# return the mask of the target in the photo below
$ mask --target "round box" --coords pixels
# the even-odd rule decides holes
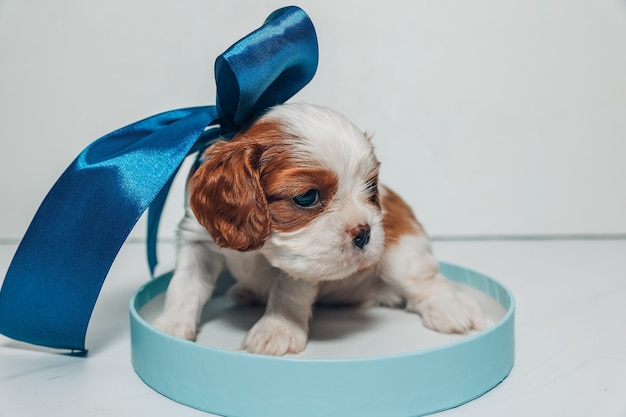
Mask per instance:
[[[406,417],[427,414],[458,406],[483,394],[501,382],[512,369],[514,358],[514,297],[505,287],[487,276],[455,265],[442,263],[440,270],[462,290],[479,299],[491,323],[488,329],[468,335],[441,335],[422,327],[418,317],[400,310],[382,309],[347,309],[315,311],[307,350],[298,356],[275,357],[248,354],[235,349],[248,328],[263,312],[259,309],[235,307],[220,299],[210,301],[205,312],[202,329],[197,343],[174,338],[149,326],[149,316],[167,287],[171,274],[163,275],[140,288],[131,301],[132,362],[137,373],[147,385],[173,400],[201,410],[228,417],[367,416]],[[214,337],[213,346],[205,345],[200,335],[205,333]]]

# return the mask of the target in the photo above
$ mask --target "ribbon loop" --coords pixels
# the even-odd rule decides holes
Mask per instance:
[[[258,114],[267,108],[286,101],[303,87],[311,80],[317,69],[318,45],[313,24],[305,12],[298,8],[293,6],[280,9],[271,14],[260,29],[255,31],[225,51],[215,62],[215,74],[217,89],[217,105],[223,130],[230,131],[238,130]]]
[[[152,271],[156,263],[156,235],[161,211],[173,177],[187,155],[219,136],[220,129],[205,130],[209,126],[220,124],[221,132],[233,132],[269,106],[284,102],[310,81],[317,67],[317,41],[314,28],[306,13],[296,7],[286,7],[272,14],[263,26],[235,44],[216,60],[217,105],[173,110],[156,115],[124,127],[97,140],[82,151],[53,186],[36,213],[14,256],[0,291],[0,332],[15,339],[48,347],[83,350],[88,323],[103,282],[121,246],[143,212],[150,206],[148,224],[148,261]]]

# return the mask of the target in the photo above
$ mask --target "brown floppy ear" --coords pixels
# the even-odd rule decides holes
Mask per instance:
[[[200,224],[205,227],[219,246],[240,251],[248,251],[261,248],[270,235],[270,220],[269,207],[262,188],[256,166],[261,155],[261,148],[252,143],[235,138],[232,142],[218,142],[210,146],[207,151],[208,160],[197,169],[189,182],[190,206]]]

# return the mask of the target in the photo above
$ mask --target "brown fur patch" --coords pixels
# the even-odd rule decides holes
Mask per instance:
[[[219,246],[242,251],[259,249],[270,234],[269,209],[263,195],[255,166],[259,151],[251,147],[243,146],[242,142],[220,142],[211,146],[210,158],[198,168],[190,181],[190,206],[199,222],[204,226]]]
[[[270,233],[270,213],[259,176],[259,165],[265,151],[269,148],[285,142],[285,136],[276,122],[262,121],[252,125],[245,131],[237,135],[229,142],[221,141],[210,146],[203,156],[206,160],[196,171],[189,181],[190,197],[190,206],[199,222],[205,227],[219,246],[241,251],[255,250],[263,246]]]
[[[383,211],[383,218],[382,222],[385,233],[385,245],[392,245],[397,242],[402,235],[409,234],[423,234],[424,232],[421,225],[417,220],[410,206],[397,194],[389,188],[384,187],[384,191],[381,196],[381,204]]]

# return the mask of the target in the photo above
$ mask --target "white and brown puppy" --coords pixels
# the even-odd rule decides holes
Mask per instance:
[[[379,166],[369,137],[343,116],[326,108],[307,104],[286,104],[274,107],[230,141],[217,142],[206,150],[203,163],[191,177],[188,184],[189,206],[179,228],[179,251],[174,275],[167,291],[164,309],[153,325],[172,335],[191,340],[195,338],[202,308],[211,295],[220,272],[226,267],[238,282],[231,290],[232,297],[241,304],[258,302],[267,303],[265,314],[249,331],[241,347],[248,352],[275,355],[302,352],[307,342],[313,303],[366,303],[400,307],[419,314],[425,326],[445,333],[460,333],[485,327],[485,319],[478,305],[464,294],[455,292],[446,278],[440,274],[427,236],[407,204],[395,193],[378,183]]]

